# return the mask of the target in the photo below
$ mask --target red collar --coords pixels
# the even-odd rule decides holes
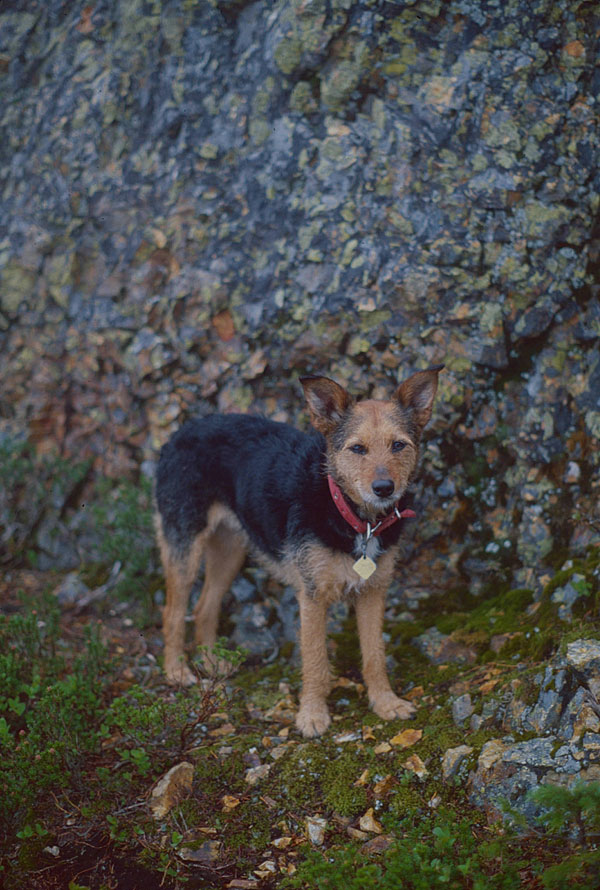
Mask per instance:
[[[354,512],[348,504],[341,489],[334,480],[331,475],[327,475],[328,483],[330,492],[334,503],[342,517],[350,524],[355,531],[361,534],[367,534],[368,537],[380,535],[384,530],[400,519],[405,518],[416,518],[416,513],[410,509],[399,510],[397,504],[392,512],[373,526],[369,523],[359,518]]]

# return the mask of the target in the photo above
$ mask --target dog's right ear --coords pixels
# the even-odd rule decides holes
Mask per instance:
[[[340,422],[343,416],[352,403],[352,398],[344,388],[329,378],[320,376],[308,376],[300,378],[309,410],[312,424],[316,430],[325,435],[330,434]]]

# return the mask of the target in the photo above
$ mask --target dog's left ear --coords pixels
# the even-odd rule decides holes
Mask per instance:
[[[344,388],[329,378],[320,376],[308,376],[300,378],[309,410],[312,424],[317,430],[325,435],[329,435],[339,423],[346,411],[352,403],[352,398]]]
[[[418,427],[422,430],[431,419],[433,402],[437,391],[439,373],[444,367],[443,363],[424,371],[416,372],[401,384],[396,392],[396,396],[402,406],[412,412]]]

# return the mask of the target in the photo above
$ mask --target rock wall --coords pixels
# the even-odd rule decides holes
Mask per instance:
[[[437,543],[437,559],[421,566],[421,581],[440,587],[465,574],[474,590],[495,570],[511,572],[522,583],[533,584],[545,561],[583,550],[597,534],[600,392],[599,216],[598,7],[578,0],[406,0],[295,0],[291,2],[216,0],[15,1],[4,4],[0,27],[1,213],[0,222],[0,435],[25,434],[41,451],[93,457],[97,472],[117,477],[137,472],[187,413],[207,407],[260,412],[296,421],[301,411],[297,374],[324,371],[359,393],[385,394],[407,371],[443,361],[447,366],[426,455],[412,570],[418,569],[419,542]]]

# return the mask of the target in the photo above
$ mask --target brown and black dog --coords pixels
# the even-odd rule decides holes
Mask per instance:
[[[408,718],[415,708],[393,692],[387,676],[382,635],[386,591],[392,579],[404,518],[415,515],[408,507],[409,490],[416,475],[422,431],[430,419],[440,366],[414,373],[399,386],[391,400],[354,400],[341,385],[326,377],[301,378],[315,433],[304,433],[288,425],[249,415],[210,415],[187,422],[162,449],[157,471],[156,498],[156,528],[166,579],[166,602],[163,619],[165,645],[164,668],[169,681],[189,686],[196,679],[184,659],[184,625],[190,591],[204,557],[206,578],[194,612],[196,644],[212,647],[216,640],[221,601],[250,552],[284,584],[294,584],[299,602],[303,683],[296,723],[304,737],[320,735],[331,721],[326,702],[331,682],[326,646],[326,613],[330,602],[347,597],[355,604],[362,658],[362,669],[372,709],[383,719]]]

